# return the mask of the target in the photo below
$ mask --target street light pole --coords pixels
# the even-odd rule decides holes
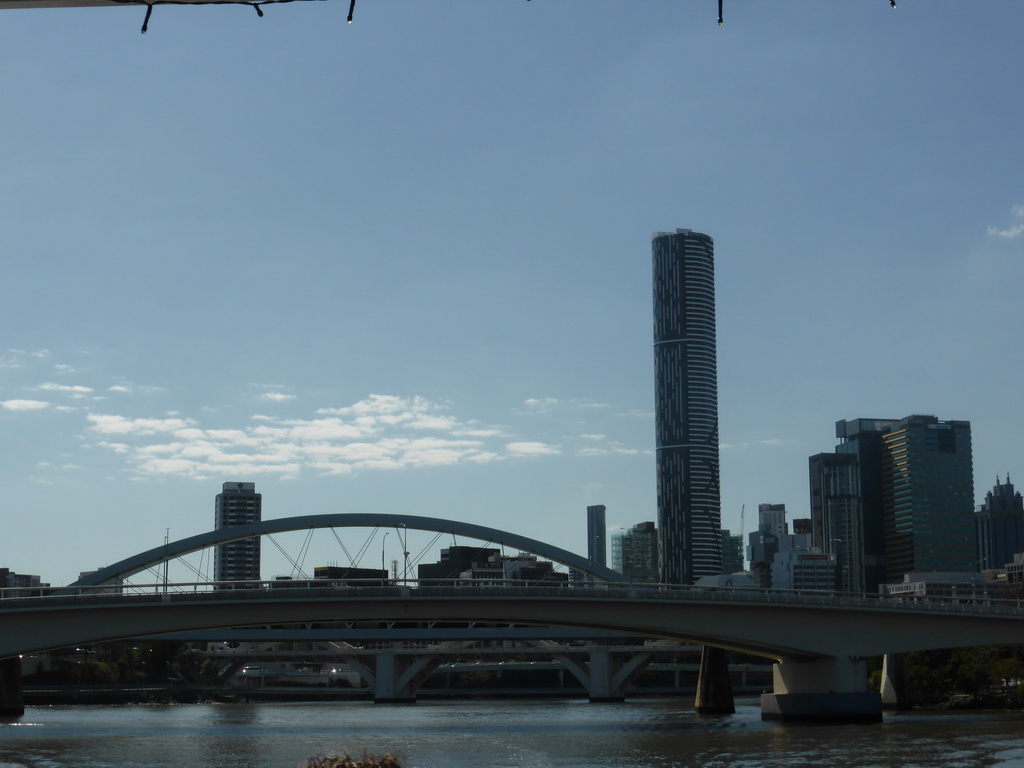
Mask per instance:
[[[406,524],[398,524],[400,541],[403,537],[402,546],[404,559],[402,580],[403,586],[407,586],[409,558],[409,553],[407,544],[408,538],[408,530]]]
[[[386,531],[382,539],[381,559],[382,567],[382,580],[381,587],[385,586],[386,580],[388,575],[385,566],[385,545],[386,539],[390,532],[391,531]]]

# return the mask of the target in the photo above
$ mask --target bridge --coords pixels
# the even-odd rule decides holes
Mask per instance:
[[[329,515],[271,521],[204,534],[134,556],[50,595],[0,601],[0,658],[55,648],[119,639],[252,626],[304,623],[400,623],[407,625],[455,622],[548,627],[616,633],[631,637],[662,638],[758,655],[774,661],[774,693],[762,695],[762,713],[765,718],[797,719],[876,720],[881,718],[881,697],[867,690],[866,658],[936,648],[1024,643],[1024,612],[1018,602],[986,600],[967,602],[916,601],[732,589],[630,585],[600,580],[584,558],[510,533],[432,518]],[[432,530],[455,528],[468,535],[471,528],[488,540],[506,541],[590,571],[595,581],[575,584],[497,584],[433,585],[390,582],[384,585],[351,586],[314,582],[248,584],[239,589],[211,589],[209,584],[153,585],[148,592],[133,594],[112,586],[125,575],[182,552],[271,530],[395,523]],[[626,660],[591,655],[587,668],[597,687],[614,696],[631,673]],[[376,677],[386,677],[397,699],[419,673],[395,657],[377,661]]]

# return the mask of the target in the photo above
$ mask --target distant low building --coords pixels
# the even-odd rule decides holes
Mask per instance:
[[[0,598],[30,597],[42,595],[42,589],[50,587],[48,583],[42,583],[39,575],[18,574],[6,568],[0,568]]]
[[[568,582],[568,573],[553,570],[554,566],[550,561],[539,560],[536,556],[521,552],[518,556],[493,555],[484,563],[478,563],[461,575],[461,579],[468,579],[474,582],[482,580],[492,580],[506,582],[522,582],[528,584],[559,584]]]
[[[834,554],[822,552],[815,547],[798,547],[781,550],[776,554],[771,568],[772,574],[772,588],[779,590],[817,591],[834,591],[836,587],[836,559]],[[786,538],[794,538],[806,536],[809,541],[809,534],[795,534]]]
[[[902,582],[881,585],[879,594],[883,597],[898,597],[924,599],[931,598],[967,601],[979,598],[990,598],[997,595],[995,586],[986,580],[986,574],[975,572],[910,572],[904,575]]]
[[[474,563],[485,563],[489,558],[500,554],[500,549],[475,546],[451,546],[440,551],[440,559],[435,563],[420,563],[417,568],[417,574],[419,581],[422,586],[438,585],[444,583],[453,584],[464,571],[472,568]]]

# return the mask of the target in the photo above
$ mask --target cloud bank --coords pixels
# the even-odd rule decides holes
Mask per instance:
[[[186,418],[131,418],[109,413],[91,413],[86,417],[96,445],[127,457],[135,472],[145,475],[181,475],[202,479],[227,474],[270,474],[293,479],[308,471],[321,475],[345,475],[363,471],[475,464],[560,454],[559,447],[536,441],[509,441],[501,429],[458,420],[448,412],[447,405],[416,397],[373,395],[347,407],[319,409],[312,418],[284,418],[262,414],[252,416],[248,425],[239,429],[212,429]]]

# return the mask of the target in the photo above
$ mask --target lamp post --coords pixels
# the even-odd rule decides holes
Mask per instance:
[[[382,578],[381,587],[385,586],[387,577],[387,571],[385,567],[385,545],[386,539],[390,532],[391,531],[386,531],[382,539],[381,557],[382,569]]]
[[[399,524],[397,527],[400,540],[402,544],[403,554],[404,559],[403,564],[403,575],[402,580],[403,586],[407,586],[409,558],[409,553],[407,545],[408,537],[408,530],[406,524]]]

